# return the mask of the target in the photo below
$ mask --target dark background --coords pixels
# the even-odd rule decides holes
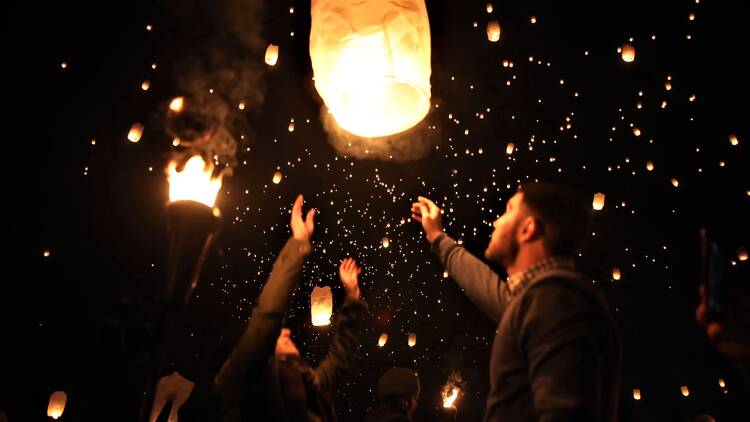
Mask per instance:
[[[358,420],[372,404],[377,377],[391,365],[417,369],[423,386],[417,418],[428,420],[450,371],[461,371],[466,393],[458,403],[458,420],[479,420],[483,411],[493,326],[462,294],[429,251],[418,224],[408,221],[410,203],[419,194],[431,197],[446,209],[446,230],[479,256],[489,240],[490,224],[520,183],[537,179],[572,184],[587,194],[606,192],[606,207],[598,213],[580,263],[607,295],[623,332],[625,359],[622,405],[623,420],[686,420],[706,411],[721,421],[742,420],[747,392],[733,363],[715,351],[694,321],[699,279],[698,228],[708,223],[714,229],[730,264],[730,278],[746,284],[748,262],[737,262],[737,247],[748,247],[749,191],[746,120],[743,19],[727,2],[495,2],[492,15],[482,1],[428,1],[432,38],[432,111],[417,130],[430,131],[431,152],[416,161],[357,159],[335,153],[319,119],[321,101],[314,89],[308,49],[309,3],[267,2],[256,27],[263,40],[281,45],[279,63],[273,68],[262,65],[263,50],[232,50],[220,41],[232,36],[223,24],[238,2],[117,2],[32,4],[9,12],[11,34],[5,67],[15,73],[6,82],[14,114],[7,122],[8,144],[21,147],[10,155],[14,197],[6,199],[13,242],[5,306],[1,406],[11,421],[44,419],[50,393],[62,389],[69,395],[63,420],[134,420],[141,392],[154,285],[164,278],[166,181],[162,170],[174,149],[162,123],[170,97],[184,94],[177,82],[195,56],[214,49],[258,61],[262,77],[253,90],[264,98],[244,112],[248,124],[234,175],[226,180],[217,203],[224,215],[224,228],[171,348],[170,367],[201,386],[228,352],[250,313],[275,257],[289,234],[287,210],[298,192],[319,211],[311,255],[288,316],[296,343],[311,362],[319,362],[327,348],[331,330],[309,326],[309,294],[315,284],[334,285],[334,313],[343,296],[335,274],[340,260],[351,254],[363,264],[362,291],[372,313],[360,352],[361,366],[336,396],[340,420]],[[637,61],[624,64],[616,50],[632,36]],[[199,420],[199,393],[181,411],[181,420]],[[487,42],[485,24],[499,19],[503,31],[499,43]],[[139,143],[128,142],[125,135],[135,121],[147,127]],[[385,348],[375,347],[381,331],[391,336]],[[415,348],[405,345],[408,331],[418,334]],[[277,168],[285,175],[280,185],[270,183]],[[619,282],[610,277],[614,265],[623,271]],[[739,136],[740,146],[730,146],[729,133]],[[516,152],[506,156],[506,143],[515,142]],[[672,91],[664,90],[667,74],[672,76]],[[641,389],[641,401],[631,399],[634,388]],[[143,79],[152,82],[148,92],[140,89]],[[720,377],[728,383],[726,393],[717,385]],[[679,393],[683,384],[691,389],[688,398]],[[390,238],[390,248],[380,247],[383,236]],[[514,68],[501,67],[504,59],[514,62]],[[643,132],[635,138],[630,123]],[[571,117],[571,129],[559,129]],[[297,129],[286,131],[292,117]]]

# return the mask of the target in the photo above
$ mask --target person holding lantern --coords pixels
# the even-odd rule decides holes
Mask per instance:
[[[302,217],[303,196],[299,194],[292,208],[290,225],[293,235],[287,242],[274,263],[272,271],[259,297],[258,302],[240,340],[214,379],[215,390],[223,403],[222,417],[226,421],[336,421],[336,415],[331,394],[343,375],[351,369],[359,341],[359,332],[368,307],[360,299],[358,276],[361,270],[352,258],[343,261],[339,269],[340,279],[346,293],[346,300],[339,313],[330,349],[325,359],[314,369],[306,363],[291,338],[291,331],[282,327],[283,316],[298,281],[303,262],[312,249],[310,239],[314,229],[314,209],[309,210],[304,221]]]
[[[547,183],[525,184],[508,202],[504,214],[493,222],[494,230],[484,255],[504,268],[509,276],[505,282],[486,264],[468,252],[443,231],[440,208],[428,198],[420,197],[411,207],[412,219],[420,222],[433,251],[451,276],[463,289],[469,298],[498,325],[492,348],[490,366],[490,387],[484,421],[613,421],[617,419],[620,386],[621,346],[614,322],[605,299],[598,289],[573,268],[573,257],[588,232],[590,205],[570,189]]]

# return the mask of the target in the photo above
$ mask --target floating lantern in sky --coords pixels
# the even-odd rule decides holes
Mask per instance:
[[[270,43],[267,47],[265,54],[265,63],[270,66],[275,66],[278,60],[279,46]]]
[[[647,161],[646,165],[646,169],[649,171],[653,171],[654,167],[654,165],[652,161]]]
[[[596,193],[593,198],[593,209],[598,211],[603,209],[603,208],[605,204],[605,194],[601,193]]]
[[[642,133],[640,129],[636,127],[634,127],[633,130],[633,134],[637,137],[639,137],[641,134]]]
[[[378,347],[384,347],[387,342],[388,338],[388,336],[386,333],[382,333],[379,338],[378,341]]]
[[[635,49],[632,45],[628,44],[624,44],[621,48],[621,57],[624,62],[630,63],[634,61],[635,59]]]
[[[500,25],[498,21],[490,21],[487,25],[487,37],[489,41],[493,42],[497,42],[500,38],[501,30]]]
[[[244,110],[246,106],[244,101],[241,101],[238,105],[238,109],[240,110]]]
[[[494,8],[492,3],[487,3],[486,6],[486,10],[488,14],[493,12]]]
[[[222,185],[221,176],[213,177],[213,170],[214,168],[212,162],[205,162],[200,155],[195,155],[188,160],[181,171],[177,171],[177,162],[173,160],[168,164],[167,169],[169,188],[169,202],[187,200],[199,202],[209,207],[213,207],[215,203],[217,194]]]
[[[530,19],[530,23],[532,24],[536,24],[537,22],[537,18],[534,16],[533,15]]]
[[[294,132],[295,128],[295,124],[294,119],[291,119],[291,120],[288,125],[288,131],[290,132]]]
[[[272,180],[274,184],[279,184],[282,179],[283,176],[281,172],[280,171],[276,171],[273,176],[273,178]]]
[[[733,146],[737,146],[739,143],[738,137],[734,134],[730,134],[729,137],[730,144]]]
[[[619,268],[620,267],[613,267],[612,272],[612,276],[613,280],[617,280],[616,281],[621,279],[621,272]]]
[[[382,137],[405,131],[420,122],[429,111],[431,90],[429,78],[431,73],[430,61],[431,53],[429,20],[424,0],[403,2],[367,0],[361,1],[313,0],[311,6],[310,56],[314,73],[315,87],[337,124],[346,131],[361,137]]]
[[[52,418],[57,419],[63,414],[67,400],[67,396],[65,392],[61,391],[55,391],[50,397],[47,412],[47,416]]]
[[[689,390],[687,386],[681,386],[680,389],[681,393],[684,397],[688,397],[689,395]]]
[[[665,82],[665,88],[668,92],[669,91],[672,89],[672,85],[671,82]]]
[[[384,248],[388,248],[390,244],[390,241],[388,237],[386,236],[384,236],[381,241],[383,249]]]
[[[408,346],[410,347],[414,347],[416,344],[416,334],[414,333],[409,333],[408,336]]]
[[[641,391],[638,389],[633,389],[633,396],[634,400],[640,400],[641,398]]]
[[[515,148],[514,143],[511,142],[507,144],[506,149],[506,153],[507,155],[511,155],[513,153]]]
[[[137,143],[141,138],[144,129],[143,125],[139,124],[140,123],[136,123],[131,126],[131,127],[127,136],[128,140],[134,143]]]
[[[331,288],[330,286],[321,287],[315,286],[311,294],[311,308],[312,324],[315,326],[325,326],[330,324],[330,320],[332,313],[332,306],[333,302]]]
[[[51,253],[49,249],[43,251],[43,256],[45,257],[49,257]]]
[[[721,388],[725,388],[726,386],[725,381],[721,378],[718,379],[718,384]]]
[[[679,182],[678,179],[674,178],[671,179],[671,183],[674,187],[678,187],[679,186]]]
[[[175,97],[170,101],[169,108],[172,112],[179,113],[183,110],[184,104],[184,97]]]
[[[144,80],[141,85],[141,89],[144,91],[148,91],[150,87],[150,81],[146,80]]]
[[[737,249],[737,254],[739,261],[743,261],[743,262],[748,260],[748,253],[746,249],[742,247],[741,247]]]

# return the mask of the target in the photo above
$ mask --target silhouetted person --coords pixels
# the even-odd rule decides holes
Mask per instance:
[[[505,282],[483,262],[471,254],[443,232],[440,209],[429,199],[421,197],[412,206],[412,218],[420,222],[433,251],[451,276],[464,290],[468,297],[498,325],[490,359],[490,387],[484,421],[616,421],[620,386],[621,346],[606,300],[597,288],[573,268],[573,257],[588,232],[591,205],[565,187],[545,183],[525,184],[508,202],[504,214],[493,223],[494,231],[484,254],[486,258],[503,266],[509,275]]]
[[[310,237],[314,228],[314,210],[310,210],[303,222],[301,213],[303,197],[299,195],[294,204],[290,223],[293,234],[275,261],[271,274],[262,291],[244,332],[237,345],[215,378],[215,387],[224,404],[222,413],[224,421],[337,421],[331,393],[333,389],[353,364],[362,322],[367,308],[360,298],[358,283],[359,269],[352,258],[344,260],[339,269],[340,278],[346,292],[346,299],[337,317],[331,347],[326,357],[317,368],[312,368],[302,359],[290,336],[290,330],[281,328],[283,315],[287,308],[291,295],[297,284],[304,259],[311,251]]]
[[[379,378],[377,389],[377,395],[378,401],[366,418],[364,422],[411,422],[413,413],[416,408],[420,391],[420,386],[418,377],[416,373],[409,369],[400,367],[396,367],[388,370]]]

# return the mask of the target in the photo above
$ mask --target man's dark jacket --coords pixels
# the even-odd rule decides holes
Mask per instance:
[[[490,389],[484,421],[578,421],[616,421],[620,387],[621,349],[618,335],[606,301],[600,291],[576,272],[558,269],[544,271],[529,282],[525,288],[513,296],[505,282],[483,262],[469,253],[448,236],[442,235],[432,243],[432,249],[453,279],[463,288],[467,296],[498,325],[491,353],[490,370]]]
[[[282,324],[283,315],[287,308],[292,293],[298,282],[302,265],[311,248],[310,242],[291,239],[287,242],[275,262],[270,276],[263,289],[244,332],[237,345],[216,376],[214,381],[216,390],[223,403],[223,420],[228,422],[251,421],[336,421],[331,393],[344,374],[353,367],[362,319],[366,313],[366,304],[357,300],[347,300],[340,310],[336,321],[332,344],[326,357],[317,368],[311,368],[303,359],[293,359],[281,362],[274,359],[275,346]]]

